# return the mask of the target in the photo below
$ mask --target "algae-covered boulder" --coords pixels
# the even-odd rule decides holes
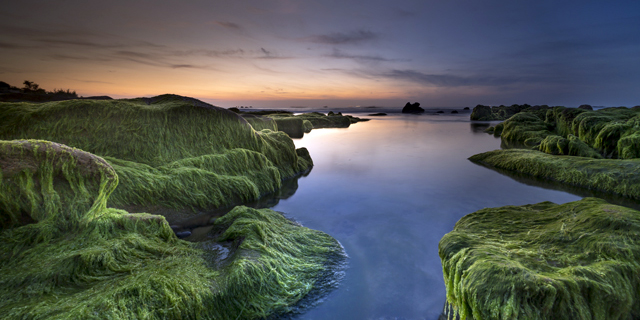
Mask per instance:
[[[108,197],[118,183],[118,177],[108,163],[92,154],[52,142],[31,140],[0,141],[0,210],[2,225],[0,232],[0,313],[3,319],[257,319],[291,311],[300,300],[311,292],[330,288],[334,272],[342,267],[345,258],[343,250],[339,243],[326,234],[299,226],[273,211],[238,207],[215,221],[215,232],[210,241],[196,244],[177,239],[164,217],[146,214],[132,214],[122,210],[107,208]],[[302,149],[301,156],[308,157]]]
[[[242,117],[228,110],[215,107],[195,99],[171,95],[149,98],[100,101],[88,100],[72,100],[41,104],[25,103],[0,103],[0,140],[39,139],[58,142],[99,155],[112,165],[120,177],[120,183],[109,203],[121,208],[141,210],[188,209],[194,211],[227,206],[254,200],[279,188],[281,181],[307,170],[313,163],[298,157],[293,142],[285,133],[273,131],[273,122],[266,121],[258,132]],[[251,120],[256,127],[259,120]]]
[[[635,138],[640,132],[640,110],[623,108],[608,108],[592,111],[584,108],[580,109],[574,108],[556,107],[552,109],[547,109],[544,113],[533,110],[526,110],[513,116],[504,122],[504,129],[501,136],[506,145],[522,145],[547,150],[546,146],[539,146],[547,136],[560,136],[568,140],[572,134],[589,148],[607,158],[616,158],[629,159],[638,157],[640,153],[640,145],[636,146]],[[594,154],[591,150],[584,149],[587,153]]]
[[[527,104],[520,105],[514,104],[515,105],[507,106],[502,105],[500,106],[493,106],[493,107],[482,105],[477,105],[473,110],[470,116],[470,120],[488,121],[497,120],[503,120],[507,119],[516,114],[520,112],[531,108],[531,106]]]
[[[542,179],[553,181],[577,187],[618,195],[635,199],[640,199],[640,159],[619,160],[609,159],[599,159],[562,155],[553,155],[533,150],[517,149],[509,149],[507,150],[496,150],[474,155],[468,159],[473,162],[485,166],[520,173]]]
[[[107,194],[112,192],[118,182],[118,178],[113,168],[103,159],[87,152],[49,141],[30,140],[0,141],[0,228],[5,229],[43,221],[54,223],[62,221],[78,221],[84,217],[73,214],[86,214],[104,209]]]
[[[587,198],[578,201],[560,205],[547,202],[530,205],[483,209],[465,216],[457,222],[453,231],[445,235],[440,241],[439,250],[447,292],[447,301],[461,318],[486,319],[637,319],[640,314],[640,212],[611,204],[597,198]]]

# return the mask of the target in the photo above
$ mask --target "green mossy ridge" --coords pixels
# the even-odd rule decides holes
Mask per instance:
[[[632,108],[607,108],[594,111],[582,109],[556,107],[546,110],[543,115],[542,111],[525,110],[513,116],[504,122],[504,129],[501,133],[502,139],[506,146],[522,145],[532,148],[539,148],[539,150],[556,154],[556,148],[549,148],[548,144],[540,145],[547,136],[557,135],[568,139],[573,135],[586,145],[580,147],[581,151],[575,155],[585,156],[628,159],[640,157],[640,109]],[[586,149],[585,147],[590,148],[597,152]]]
[[[552,155],[533,150],[517,149],[509,149],[507,150],[496,150],[475,155],[469,158],[472,162],[486,166],[520,173],[543,179],[554,181],[578,187],[619,195],[636,199],[640,199],[640,159],[619,160],[607,159],[595,159],[583,157]]]
[[[40,139],[58,142],[96,154],[111,162],[120,175],[120,186],[115,192],[112,198],[113,203],[121,207],[132,205],[149,207],[161,204],[174,208],[180,206],[196,209],[207,209],[235,204],[237,200],[255,200],[260,196],[278,189],[282,181],[308,169],[313,164],[309,159],[299,159],[292,140],[285,134],[267,129],[255,131],[247,121],[230,111],[212,106],[195,99],[171,95],[164,95],[159,97],[107,101],[73,100],[40,104],[26,103],[0,103],[0,139]],[[260,163],[242,167],[234,162],[240,159],[256,159]],[[186,187],[190,194],[177,191],[176,187]],[[198,178],[207,177],[207,181],[193,181]],[[170,202],[163,197],[167,194],[173,198]],[[228,182],[233,183],[235,187],[225,186]],[[178,199],[177,194],[186,195]],[[142,202],[128,202],[135,199]]]
[[[339,243],[324,233],[298,226],[274,211],[238,207],[214,222],[218,235],[212,242],[195,244],[177,239],[163,216],[144,214],[130,214],[122,210],[106,208],[108,197],[117,185],[118,178],[113,169],[101,158],[83,151],[47,141],[26,140],[0,142],[0,205],[3,224],[0,233],[0,312],[4,319],[255,319],[286,312],[315,286],[318,275],[327,267],[344,258],[344,253]],[[231,252],[227,258],[209,249],[220,243],[231,243]],[[18,215],[29,215],[32,219],[13,219]]]
[[[569,133],[568,139],[557,135],[547,135],[542,141],[539,146],[539,150],[548,154],[555,155],[567,155],[600,159],[603,157],[593,149],[573,135]]]
[[[597,198],[586,198],[579,201],[558,205],[548,202],[529,205],[483,209],[468,215],[458,221],[453,231],[445,235],[440,241],[439,249],[447,291],[447,299],[461,319],[472,317],[476,320],[491,319],[634,319],[640,317],[640,212],[611,204]]]
[[[296,115],[287,111],[251,111],[245,112],[238,110],[243,117],[257,130],[268,129],[275,130],[271,121],[275,122],[275,128],[279,131],[284,132],[292,138],[302,138],[305,133],[309,133],[312,129],[327,128],[347,128],[354,123],[370,120],[351,116],[345,116],[340,113],[334,113],[330,111],[327,115],[317,112],[313,112]]]
[[[472,111],[470,116],[470,120],[486,121],[501,120],[505,120],[518,113],[525,110],[526,110],[532,107],[527,104],[520,105],[514,104],[515,105],[507,106],[502,105],[498,106],[493,106],[477,105]],[[548,106],[540,106],[544,108]]]

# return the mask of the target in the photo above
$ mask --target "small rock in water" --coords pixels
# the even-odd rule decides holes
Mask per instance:
[[[456,114],[459,112],[456,110],[451,111],[452,114]]]
[[[190,231],[184,231],[180,232],[177,232],[175,233],[178,238],[182,239],[190,236],[193,233]]]

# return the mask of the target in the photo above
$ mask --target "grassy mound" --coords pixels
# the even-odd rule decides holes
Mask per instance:
[[[472,317],[477,320],[486,319],[634,319],[640,317],[640,266],[637,262],[640,258],[640,212],[627,208],[609,204],[602,200],[593,198],[586,199],[561,205],[545,202],[532,205],[489,208],[472,213],[459,220],[453,230],[441,239],[439,249],[447,291],[447,300],[461,319]]]
[[[355,123],[370,120],[354,117],[349,115],[345,116],[340,113],[334,113],[330,111],[327,115],[317,112],[306,113],[297,115],[287,111],[257,111],[243,112],[238,109],[237,112],[243,117],[257,130],[267,129],[281,131],[285,133],[292,138],[301,138],[313,129],[326,128],[346,128]]]
[[[513,104],[515,105],[507,106],[502,105],[498,106],[493,106],[477,105],[472,111],[470,116],[470,120],[486,121],[501,120],[505,120],[516,114],[520,112],[531,108],[532,106],[525,104],[521,105]],[[541,107],[547,107],[546,105]]]
[[[119,207],[135,206],[147,210],[157,207],[208,209],[256,199],[279,188],[282,181],[308,169],[312,165],[311,158],[298,156],[293,142],[286,134],[268,129],[257,131],[243,118],[228,110],[212,106],[195,99],[171,95],[157,97],[125,100],[73,100],[40,104],[24,103],[0,103],[0,140],[39,139],[58,142],[90,152],[106,159],[120,176],[120,187],[115,190],[110,203]]]
[[[607,159],[597,159],[581,157],[552,155],[533,150],[515,149],[497,150],[474,155],[468,159],[473,162],[489,167],[516,172],[573,186],[619,195],[636,199],[640,199],[640,159],[619,160]]]
[[[216,221],[216,234],[211,242],[196,244],[178,240],[162,215],[132,214],[122,210],[107,208],[107,199],[119,181],[115,170],[101,158],[83,151],[47,141],[23,140],[0,142],[0,288],[0,312],[4,319],[253,319],[290,311],[293,304],[318,285],[318,278],[329,268],[336,267],[344,256],[341,246],[326,234],[298,226],[274,211],[238,207]]]
[[[508,145],[522,145],[533,148],[552,154],[559,154],[558,148],[549,148],[549,141],[543,142],[548,136],[556,136],[571,140],[570,136],[575,136],[584,145],[580,147],[581,151],[574,154],[565,149],[563,154],[584,156],[629,159],[640,157],[640,108],[607,108],[594,111],[587,109],[556,107],[545,112],[536,112],[532,110],[525,110],[511,117],[503,123],[501,130],[494,130],[494,134],[501,135],[503,141]],[[555,141],[559,138],[551,138]]]

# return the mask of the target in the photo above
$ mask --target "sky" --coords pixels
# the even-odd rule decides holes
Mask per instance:
[[[631,106],[640,105],[640,1],[548,1],[500,0],[436,1],[428,0],[306,1],[283,0],[147,1],[42,1],[22,0],[5,3],[0,11],[0,80],[21,88],[24,80],[34,81],[47,90],[71,88],[83,96],[106,95],[116,98],[148,96],[170,93],[193,97],[224,107],[241,106],[268,107],[310,106],[403,106],[408,100],[429,107],[524,104]]]

